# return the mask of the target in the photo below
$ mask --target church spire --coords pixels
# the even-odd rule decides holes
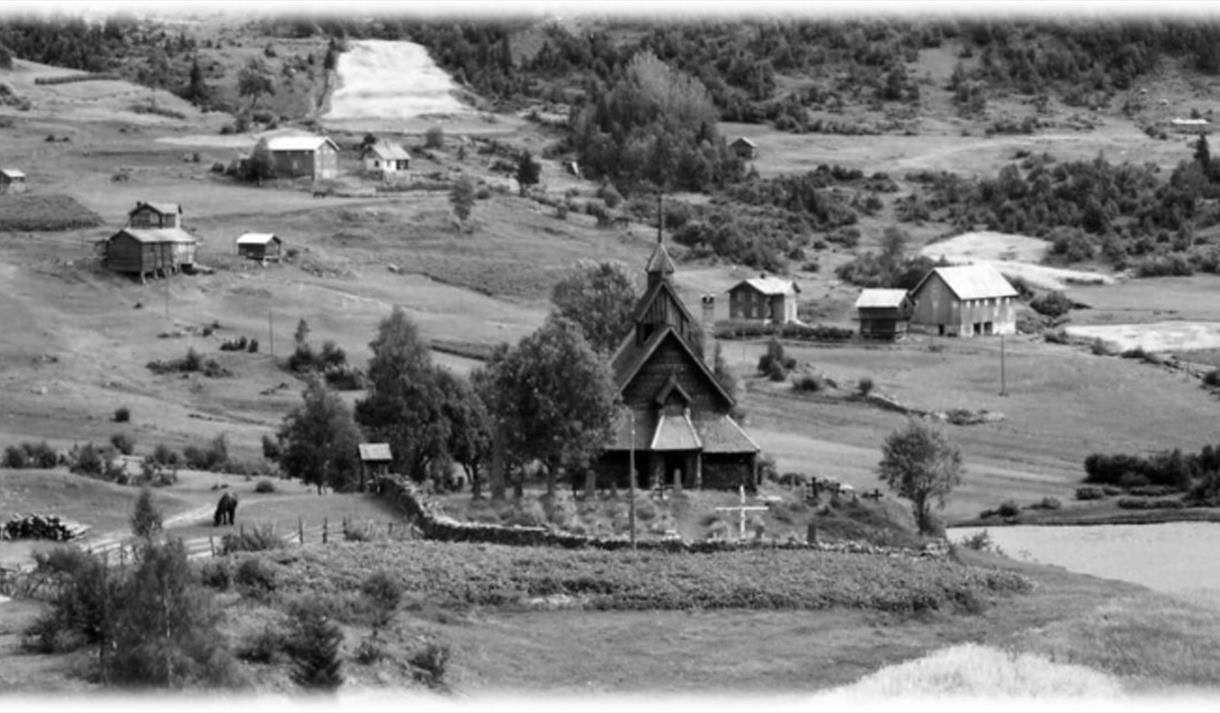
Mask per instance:
[[[669,281],[671,275],[675,272],[676,267],[665,246],[663,238],[663,222],[662,197],[658,195],[658,207],[657,244],[646,266],[647,284],[650,289],[659,281]]]

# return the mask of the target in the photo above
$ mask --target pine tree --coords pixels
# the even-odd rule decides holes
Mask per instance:
[[[341,670],[342,662],[338,652],[343,639],[343,633],[325,614],[319,607],[311,603],[302,603],[294,607],[295,629],[286,648],[292,662],[291,677],[294,682],[303,688],[332,691],[342,685],[344,679]]]
[[[144,488],[136,502],[131,520],[132,533],[138,537],[146,538],[150,537],[156,532],[162,529],[163,523],[161,514],[152,502],[151,489]]]

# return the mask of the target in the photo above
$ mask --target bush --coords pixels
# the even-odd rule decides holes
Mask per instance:
[[[1105,494],[1102,488],[1094,486],[1083,486],[1076,489],[1075,494],[1075,498],[1082,501],[1099,500],[1104,498]]]
[[[804,372],[793,379],[793,386],[795,390],[802,392],[818,392],[824,390],[826,386],[823,379],[817,375],[810,372]]]
[[[1156,499],[1130,498],[1122,498],[1117,501],[1118,507],[1124,509],[1149,510],[1154,509],[1180,509],[1185,507],[1184,501],[1173,499]]]
[[[278,460],[282,452],[278,439],[266,434],[262,435],[262,450],[264,458],[273,462]]]
[[[134,450],[134,441],[131,436],[125,433],[116,433],[111,436],[110,441],[111,445],[120,453],[124,455],[131,455]]]
[[[205,562],[200,569],[200,582],[206,586],[222,591],[228,590],[233,582],[233,575],[229,561],[225,558],[214,558]]]
[[[1059,499],[1050,496],[1046,496],[1036,503],[1030,506],[1031,509],[1056,510],[1061,508],[1061,503]]]
[[[47,469],[52,468],[59,464],[59,454],[44,441],[38,444],[24,442],[17,446],[8,446],[5,450],[1,465],[6,468],[15,469],[34,468]]]
[[[355,654],[355,658],[357,662],[363,665],[371,665],[381,660],[386,657],[386,653],[379,643],[372,639],[363,639],[357,648]]]
[[[425,133],[425,147],[431,149],[442,148],[444,144],[444,131],[439,125],[428,129]]]
[[[209,471],[223,471],[229,462],[227,438],[226,434],[220,434],[212,440],[206,448],[200,448],[193,446],[187,446],[183,451],[183,457],[187,468]]]
[[[1005,500],[999,507],[996,512],[999,516],[1007,518],[1019,516],[1020,510],[1020,506],[1013,500]]]
[[[275,662],[284,650],[287,643],[286,637],[280,630],[268,624],[259,632],[255,634],[238,646],[235,653],[238,658],[251,663],[268,664]]]
[[[269,479],[263,479],[259,480],[254,489],[254,493],[272,493],[276,491],[275,483]]]
[[[442,689],[446,686],[444,680],[450,655],[450,649],[446,646],[430,643],[424,649],[411,657],[408,662],[415,670],[416,679],[433,689]]]
[[[1060,317],[1068,312],[1074,307],[1074,303],[1062,292],[1056,291],[1041,296],[1034,299],[1030,302],[1030,307],[1040,314],[1054,318]]]
[[[862,377],[858,383],[858,390],[860,395],[866,397],[870,394],[874,387],[874,380],[870,377]]]
[[[362,584],[362,591],[372,604],[377,612],[375,627],[382,627],[387,624],[400,603],[402,595],[402,587],[398,580],[385,571],[381,570],[370,575]]]
[[[271,526],[262,526],[224,535],[221,542],[221,554],[225,555],[237,552],[256,552],[282,548],[284,544],[283,540],[273,532]]]
[[[276,589],[277,579],[275,570],[260,557],[250,557],[243,560],[237,568],[232,581],[244,594],[258,598],[262,597]]]
[[[183,460],[181,455],[164,444],[158,444],[151,455],[146,457],[146,461],[156,465],[175,468],[180,466]]]
[[[119,423],[130,422],[130,409],[125,406],[116,409],[113,415],[113,421]]]
[[[1220,387],[1220,368],[1213,368],[1211,371],[1207,372],[1203,378],[1203,383],[1211,388]]]

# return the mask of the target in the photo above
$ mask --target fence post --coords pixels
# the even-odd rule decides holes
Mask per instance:
[[[393,532],[393,523],[391,520],[388,524],[387,536],[391,538],[392,538]]]
[[[212,557],[216,557],[216,550],[213,536],[209,536],[209,541],[210,553]]]
[[[239,530],[241,538],[244,540],[244,523],[240,526]]]
[[[303,545],[304,541],[303,530],[303,520],[299,515],[298,520],[298,530],[299,544]]]
[[[325,544],[328,542],[328,519],[324,515],[324,519],[322,531],[322,543]]]

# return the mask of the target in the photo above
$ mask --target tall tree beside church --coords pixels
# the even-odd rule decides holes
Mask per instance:
[[[551,300],[556,313],[574,322],[592,347],[602,355],[610,355],[632,326],[632,314],[637,297],[632,279],[620,263],[608,261],[599,262],[581,261],[575,271],[553,286]]]
[[[548,496],[554,496],[559,471],[586,467],[611,440],[616,412],[617,393],[606,361],[592,349],[574,322],[553,314],[540,329],[524,338],[492,366],[495,416],[500,424],[509,456],[520,463],[537,458],[545,465]]]

